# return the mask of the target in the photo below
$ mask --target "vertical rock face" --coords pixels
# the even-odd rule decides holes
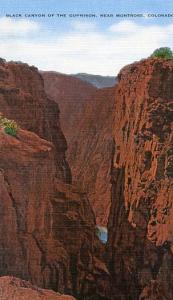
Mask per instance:
[[[141,299],[172,299],[173,291],[172,286],[173,270],[172,266],[173,262],[173,165],[173,68],[173,62],[156,59],[149,59],[125,67],[119,74],[119,83],[115,95],[116,102],[115,107],[115,152],[112,165],[112,203],[109,221],[109,234],[108,251],[110,268],[112,276],[114,299]]]
[[[51,201],[55,196],[54,185],[55,171],[53,155],[53,145],[45,140],[41,140],[37,135],[24,131],[20,131],[18,135],[18,139],[4,134],[1,129],[0,136],[0,145],[1,153],[0,164],[1,172],[0,187],[1,209],[1,223],[0,221],[1,237],[0,243],[1,249],[1,254],[0,275],[11,275],[30,280],[36,285],[46,287],[51,287],[61,291],[66,284],[61,275],[56,280],[56,274],[62,268],[66,266],[62,259],[66,252],[60,244],[52,239],[52,227],[51,214],[52,208]],[[60,255],[62,263],[62,267],[58,264],[59,256]],[[2,234],[6,228],[6,234]]]
[[[12,275],[27,280],[38,286],[73,295],[82,300],[100,299],[107,300],[110,294],[109,285],[110,277],[103,258],[103,246],[98,239],[95,232],[95,218],[85,193],[70,184],[69,169],[65,159],[66,142],[59,125],[57,104],[48,101],[43,89],[43,82],[36,69],[23,64],[9,63],[1,63],[0,75],[2,79],[0,83],[0,98],[1,110],[5,117],[12,118],[18,122],[21,127],[30,131],[20,129],[16,138],[6,134],[0,128],[0,210],[1,214],[0,227],[0,276]]]
[[[103,226],[107,226],[108,219],[111,201],[111,172],[112,154],[114,150],[113,127],[113,115],[115,102],[114,99],[115,88],[107,88],[105,89],[101,89],[97,91],[92,99],[86,106],[83,114],[76,130],[76,132],[71,140],[69,147],[67,156],[71,167],[74,183],[79,185],[87,191],[89,199],[96,217],[96,224]]]

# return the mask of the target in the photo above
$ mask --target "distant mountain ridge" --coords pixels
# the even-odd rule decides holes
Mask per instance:
[[[76,74],[71,74],[71,76],[82,80],[89,83],[98,88],[112,87],[113,86],[117,83],[117,78],[113,76],[106,76],[96,75],[84,73],[80,73]]]

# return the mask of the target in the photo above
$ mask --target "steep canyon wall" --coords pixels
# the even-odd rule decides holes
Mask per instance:
[[[16,137],[7,135],[1,127],[0,132],[0,196],[1,214],[0,229],[1,233],[0,244],[0,276],[8,275],[31,281],[34,285],[63,293],[71,294],[80,299],[109,299],[109,281],[110,277],[103,258],[103,247],[96,235],[95,218],[85,193],[71,184],[71,172],[65,157],[65,152],[67,148],[67,144],[61,129],[59,119],[59,110],[57,104],[48,99],[44,91],[43,80],[36,68],[20,63],[7,63],[1,60],[0,67],[0,99],[1,111],[5,117],[15,120],[21,126]]]
[[[173,226],[172,222],[173,210],[172,204],[173,196],[173,84],[173,62],[169,60],[149,59],[128,66],[122,69],[119,75],[119,83],[115,93],[115,121],[114,125],[115,151],[112,166],[112,203],[109,221],[109,239],[107,248],[114,292],[114,299],[131,300],[172,299],[173,254],[172,250],[173,240]]]

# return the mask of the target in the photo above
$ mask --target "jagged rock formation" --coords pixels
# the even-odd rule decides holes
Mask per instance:
[[[66,142],[61,130],[59,122],[57,105],[49,101],[43,90],[43,81],[35,68],[20,64],[2,62],[0,66],[0,102],[3,114],[7,117],[15,119],[23,129],[19,130],[17,137],[13,137],[4,133],[3,129],[0,130],[0,207],[1,214],[0,227],[0,260],[0,276],[12,275],[30,281],[37,286],[68,294],[72,294],[78,299],[94,300],[99,299],[108,300],[110,294],[109,285],[110,277],[104,261],[104,247],[96,236],[95,223],[95,218],[85,193],[70,184],[69,168],[65,158]]]
[[[60,105],[61,117],[61,121],[64,131],[66,134],[68,145],[67,158],[71,168],[73,176],[73,182],[84,189],[87,193],[96,217],[96,224],[103,226],[107,226],[109,212],[111,200],[111,190],[110,175],[112,155],[114,148],[114,144],[112,130],[113,125],[114,99],[114,88],[102,89],[98,90],[83,82],[70,76],[59,74],[55,72],[42,72],[47,93],[52,99]]]
[[[169,60],[149,59],[128,66],[122,69],[119,75],[119,83],[115,95],[115,152],[112,165],[112,203],[109,221],[109,232],[108,251],[110,270],[112,275],[113,299],[132,300],[166,299],[171,300],[173,296],[172,282],[173,274],[173,207],[172,203],[173,197],[173,62]]]
[[[76,299],[70,296],[62,295],[58,293],[48,290],[39,288],[31,284],[30,282],[22,280],[18,278],[6,276],[2,277],[0,277],[0,299],[3,300],[31,300],[74,300]]]

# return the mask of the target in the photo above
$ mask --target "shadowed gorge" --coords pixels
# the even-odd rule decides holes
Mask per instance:
[[[67,159],[70,165],[73,177],[73,182],[87,192],[89,200],[96,216],[96,222],[98,225],[106,227],[107,225],[111,200],[111,176],[110,172],[111,168],[112,153],[114,146],[113,132],[114,100],[115,87],[110,88],[98,89],[91,87],[90,85],[70,76],[66,76],[53,72],[42,72],[45,85],[45,89],[50,98],[59,104],[61,112],[61,122],[68,142]]]
[[[172,91],[173,81],[172,72],[173,68],[172,61],[159,59],[148,59],[128,66],[122,69],[118,77],[118,83],[116,87],[95,91],[91,101],[87,101],[77,126],[71,130],[73,138],[69,142],[68,159],[72,168],[75,183],[79,183],[87,192],[97,220],[97,224],[105,226],[109,217],[108,238],[106,258],[108,263],[108,268],[111,274],[112,290],[112,299],[118,300],[131,299],[172,299],[171,275],[172,271],[172,219],[171,215],[173,190],[172,181],[172,124],[173,120],[172,109],[173,96]]]
[[[79,79],[53,72],[40,72],[34,67],[30,67],[26,64],[0,61],[0,110],[6,118],[15,120],[19,126],[16,136],[8,134],[0,127],[0,269],[0,300],[10,299],[11,295],[16,293],[14,300],[32,299],[123,300],[172,300],[173,256],[173,93],[173,64],[172,60],[150,58],[124,67],[118,75],[118,83],[113,87],[98,89]]]

